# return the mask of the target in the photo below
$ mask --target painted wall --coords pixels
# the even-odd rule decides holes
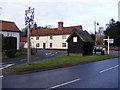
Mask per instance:
[[[20,38],[20,33],[18,32],[12,32],[4,31],[0,31],[0,33],[4,35],[5,36],[12,36],[17,38],[17,50],[19,50]]]
[[[31,41],[32,47],[39,48],[37,49],[42,49],[43,47],[43,43],[47,44],[46,45],[46,49],[67,49],[68,47],[68,45],[66,41],[69,36],[70,35],[63,35],[65,36],[61,35],[53,35],[52,34],[52,39],[50,39],[51,36],[39,36],[39,40],[36,40],[36,37],[38,36],[31,36]],[[66,43],[66,47],[64,47],[63,48],[62,43]],[[36,47],[36,44],[39,43],[39,47]],[[24,47],[27,48],[27,42]],[[50,43],[52,43],[52,47],[50,47]],[[63,37],[67,37],[65,38],[63,40]]]

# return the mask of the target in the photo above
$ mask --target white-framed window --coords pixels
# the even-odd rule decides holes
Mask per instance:
[[[50,43],[50,48],[52,48],[52,43]]]
[[[8,31],[7,36],[14,36],[14,32],[9,32]]]
[[[66,39],[66,35],[62,35],[62,39]]]
[[[53,36],[51,34],[50,39],[53,39]]]
[[[62,43],[62,47],[66,47],[66,43]]]
[[[40,47],[40,44],[38,43],[36,43],[36,47]]]
[[[38,37],[37,35],[36,40],[39,40],[39,36]]]
[[[77,37],[73,37],[73,42],[77,42]]]

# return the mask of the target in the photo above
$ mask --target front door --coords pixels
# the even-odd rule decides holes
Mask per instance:
[[[46,47],[46,43],[43,43],[43,49],[47,48]]]

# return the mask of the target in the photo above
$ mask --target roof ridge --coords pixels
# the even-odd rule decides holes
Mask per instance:
[[[13,23],[15,22],[11,21],[0,20],[0,21],[5,22]]]
[[[37,30],[54,30],[59,28],[43,28],[41,29],[34,29]],[[79,27],[83,25],[78,25],[76,26],[71,26],[63,27],[64,30],[64,28],[68,28]]]

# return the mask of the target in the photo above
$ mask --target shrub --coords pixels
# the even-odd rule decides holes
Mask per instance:
[[[31,55],[35,55],[37,51],[35,48],[31,48]]]
[[[6,50],[6,55],[10,58],[16,57],[15,56],[16,50],[14,49],[9,49],[11,50]]]
[[[0,52],[4,51],[3,50],[2,48],[3,46],[3,38],[4,38],[3,34],[0,34]]]
[[[16,51],[17,45],[17,38],[13,37],[4,37],[3,42],[4,42],[3,45],[3,50],[8,50],[15,49]]]
[[[27,54],[27,49],[22,49],[18,51],[17,51],[15,55],[17,57],[22,56],[26,56]]]
[[[16,50],[17,46],[17,38],[13,37],[6,37],[2,38],[3,43],[2,41],[2,44],[3,48],[2,46],[3,51],[5,51],[5,52],[8,58],[9,57],[10,58],[15,57]]]

